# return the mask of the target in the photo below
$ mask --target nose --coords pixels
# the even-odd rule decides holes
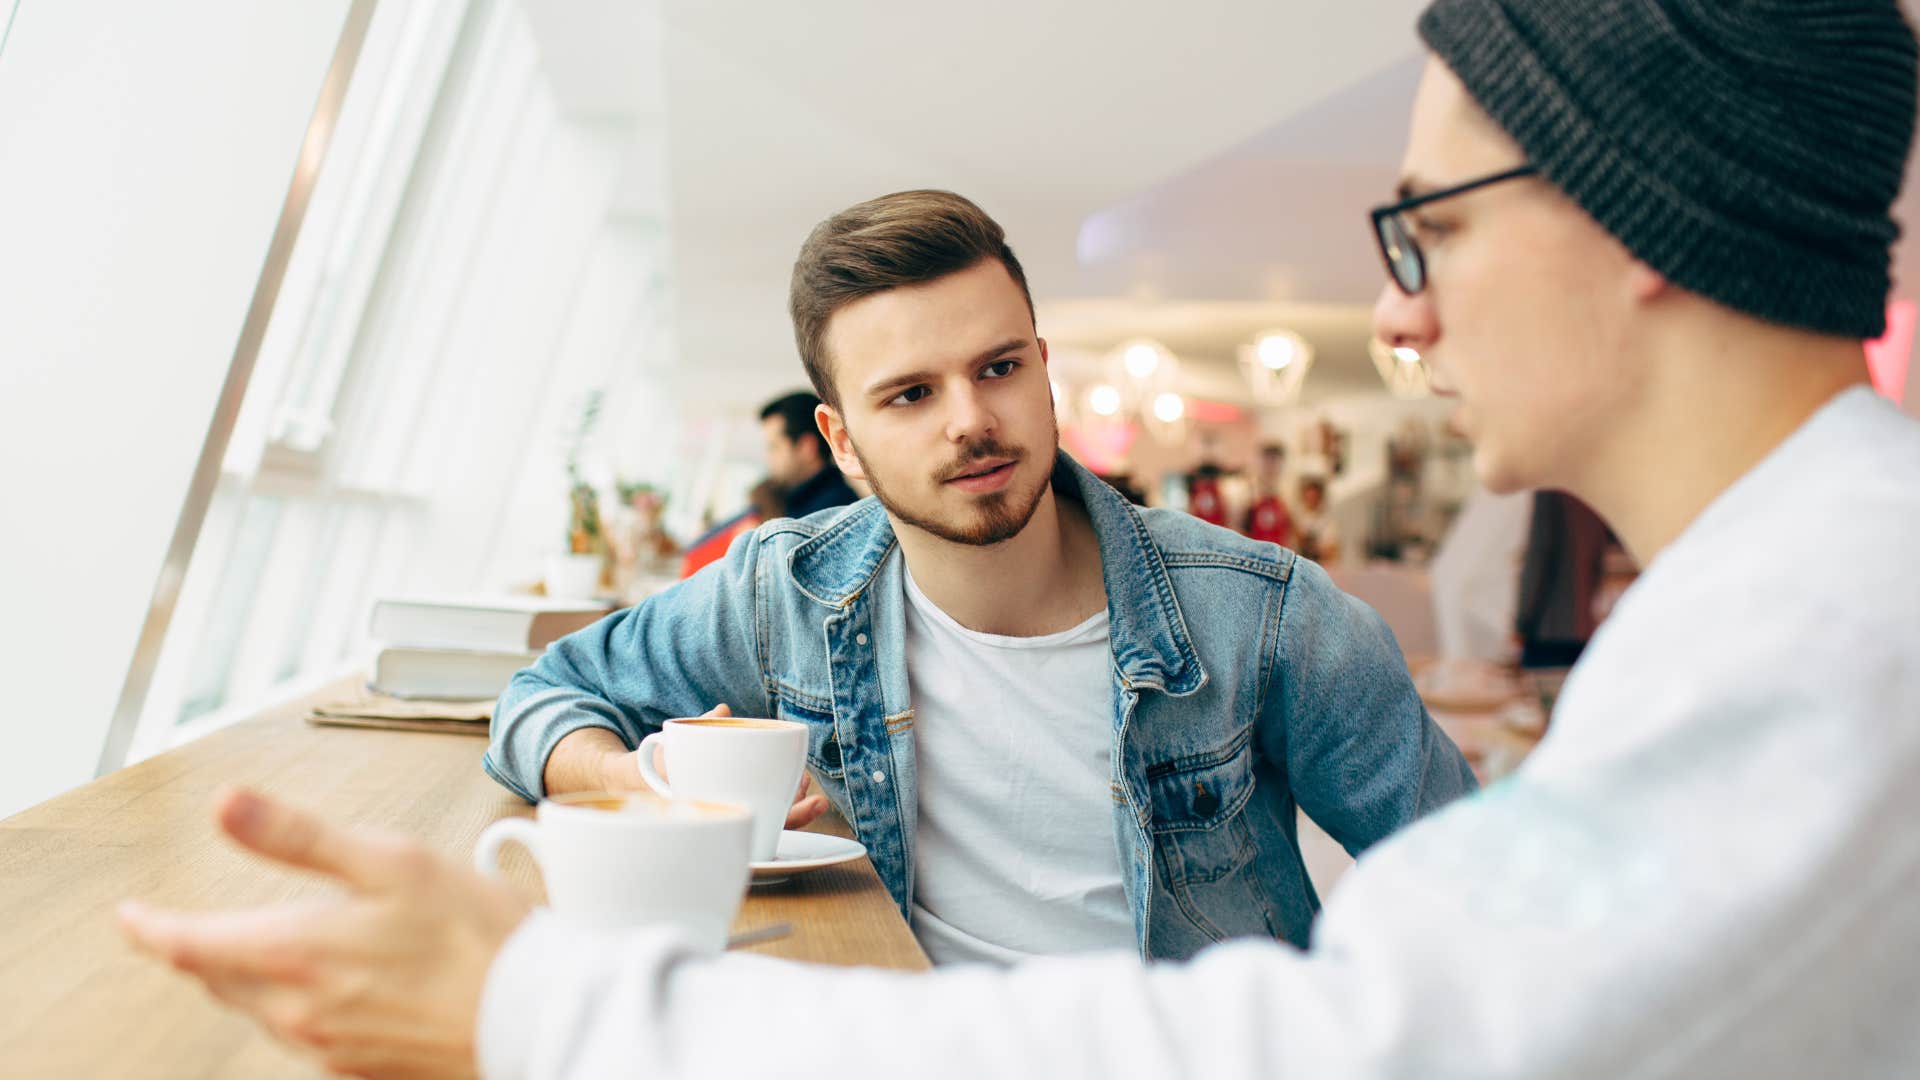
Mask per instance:
[[[957,443],[974,442],[991,438],[997,426],[997,419],[977,384],[969,379],[962,387],[947,394],[948,407],[946,433],[949,440]]]
[[[1390,347],[1406,347],[1425,353],[1438,337],[1439,329],[1432,305],[1426,292],[1410,297],[1390,280],[1383,288],[1372,311],[1372,330],[1375,336]]]

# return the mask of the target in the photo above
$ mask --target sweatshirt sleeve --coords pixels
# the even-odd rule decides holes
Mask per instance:
[[[1777,785],[1781,727],[1803,748],[1826,737],[1791,715],[1741,704],[1704,730],[1712,764],[1696,770],[1657,746],[1598,775],[1530,782],[1515,777],[1426,818],[1372,849],[1343,879],[1317,923],[1309,952],[1268,941],[1219,944],[1187,963],[1146,965],[1123,953],[1043,959],[1008,968],[956,967],[929,974],[810,967],[749,955],[696,956],[668,932],[594,932],[539,913],[515,933],[492,966],[479,1020],[483,1074],[496,1079],[589,1077],[978,1080],[982,1077],[1137,1077],[1242,1080],[1293,1077],[1727,1077],[1782,1074],[1891,1075],[1890,1063],[1920,1059],[1910,1013],[1920,918],[1910,896],[1920,884],[1920,833],[1863,827],[1863,810],[1892,790],[1853,774],[1786,804]]]

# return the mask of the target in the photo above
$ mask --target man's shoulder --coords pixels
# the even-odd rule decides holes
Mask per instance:
[[[740,536],[728,557],[738,573],[754,573],[760,581],[801,594],[820,596],[821,587],[830,587],[848,571],[849,559],[857,563],[867,551],[890,541],[890,530],[884,511],[872,496],[850,504],[819,510],[799,518],[775,518]],[[814,582],[812,591],[803,586],[803,580]],[[888,537],[875,535],[880,530],[888,530]]]
[[[1297,561],[1295,553],[1276,544],[1251,539],[1233,530],[1209,523],[1184,512],[1160,508],[1141,508],[1137,512],[1152,542],[1169,568],[1214,567],[1241,570],[1285,582],[1293,574]]]
[[[876,500],[869,497],[849,503],[831,506],[796,517],[784,517],[768,520],[753,530],[754,539],[764,551],[788,553],[831,528],[845,516],[866,511]]]

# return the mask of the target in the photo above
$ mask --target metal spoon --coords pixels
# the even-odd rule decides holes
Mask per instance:
[[[725,947],[729,950],[785,937],[793,931],[790,923],[782,922],[734,934],[727,939]]]

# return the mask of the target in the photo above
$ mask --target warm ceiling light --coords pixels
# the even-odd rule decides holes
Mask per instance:
[[[1118,389],[1110,385],[1101,384],[1095,386],[1089,391],[1088,406],[1096,414],[1105,417],[1117,415],[1121,408],[1121,395]]]
[[[1184,402],[1179,394],[1168,392],[1156,396],[1153,402],[1153,412],[1156,418],[1165,423],[1174,423],[1182,419],[1186,411]]]
[[[1146,379],[1152,376],[1161,364],[1159,350],[1149,343],[1136,343],[1126,348],[1124,355],[1124,363],[1127,373],[1135,379]]]
[[[1256,354],[1261,364],[1269,370],[1279,371],[1290,365],[1300,355],[1302,342],[1296,335],[1284,332],[1270,332],[1260,336],[1255,344]]]
[[[1303,383],[1314,361],[1314,349],[1302,336],[1290,330],[1277,328],[1258,332],[1250,345],[1241,345],[1238,350],[1239,364],[1256,402],[1266,406],[1290,404],[1298,398]]]
[[[1375,364],[1376,369],[1389,392],[1397,397],[1410,399],[1427,397],[1430,393],[1428,374],[1418,351],[1410,347],[1389,345],[1375,337],[1369,343],[1369,352]]]
[[[1121,411],[1128,412],[1138,409],[1145,413],[1154,394],[1172,390],[1178,383],[1180,364],[1178,357],[1163,344],[1151,338],[1137,337],[1120,342],[1108,351],[1104,371],[1104,381],[1118,388],[1122,397]]]

